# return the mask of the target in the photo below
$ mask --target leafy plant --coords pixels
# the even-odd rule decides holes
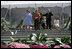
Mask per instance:
[[[14,26],[12,26],[7,27],[11,30],[15,30],[22,26],[23,25],[23,21],[22,19],[18,25],[13,27]]]
[[[59,38],[53,38],[52,42],[53,40],[53,43],[49,44],[51,45],[48,45],[47,40],[47,38],[50,38],[46,35],[48,34],[43,34],[42,36],[41,32],[42,33],[41,29],[40,32],[39,30],[37,34],[33,33],[31,34],[29,38],[19,39],[15,39],[12,37],[10,37],[11,41],[10,39],[10,43],[15,42],[20,43],[24,43],[29,45],[30,46],[35,45],[39,45],[43,46],[46,45],[52,48],[54,48],[54,46],[58,46],[62,47],[66,45],[71,46],[70,38],[66,35],[65,37]],[[7,43],[3,42],[1,43],[5,44]],[[30,42],[29,43],[29,41],[30,41]]]
[[[26,41],[30,41],[26,38],[24,39],[15,39],[12,37],[9,38],[11,39],[10,42],[14,42],[23,43],[29,43]]]
[[[37,45],[35,44],[42,45],[46,45],[47,43],[46,44],[47,38],[49,38],[46,33],[44,34],[43,35],[41,29],[40,32],[39,30],[37,34],[33,33],[31,34],[29,38],[21,39],[15,39],[12,37],[9,38],[11,39],[10,42],[14,42],[23,43],[31,45],[35,45],[33,44]],[[29,41],[31,42],[28,42]]]
[[[19,21],[21,22],[15,27],[17,28],[21,27],[23,24],[23,20]]]
[[[47,38],[49,38],[46,33],[44,34],[43,35],[41,30],[40,30],[36,33],[38,34],[32,33],[29,37],[29,38],[31,41],[35,41],[33,42],[39,45],[46,45],[47,43],[46,44]]]
[[[69,17],[67,23],[64,27],[64,28],[61,29],[69,30],[70,29],[71,21],[71,17]]]
[[[12,37],[10,37],[10,42],[14,42],[16,40]]]
[[[1,41],[1,44],[5,45],[7,44],[3,41]]]
[[[55,42],[49,46],[53,47],[57,45],[62,46],[67,45],[71,46],[70,39],[71,38],[66,35],[67,36],[63,37],[60,39],[55,38],[51,41]]]
[[[1,18],[1,31],[5,31],[9,29],[8,26],[10,26],[9,22],[6,21],[5,18]]]
[[[64,38],[63,36],[61,39],[62,42],[66,44],[70,43],[70,39],[66,34]]]
[[[7,27],[11,30],[16,30],[16,27],[12,27],[14,26],[10,27],[12,26]]]
[[[23,20],[19,21],[21,22],[16,26],[11,26],[9,22],[4,19],[6,18],[1,18],[1,31],[13,30],[15,30],[22,26],[23,24]]]
[[[56,45],[60,45],[60,42],[58,41],[54,38],[53,41],[55,44]]]

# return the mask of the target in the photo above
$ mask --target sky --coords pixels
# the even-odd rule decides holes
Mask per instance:
[[[1,5],[8,5],[21,4],[36,4],[34,3],[38,4],[49,3],[71,3],[71,1],[1,1]]]

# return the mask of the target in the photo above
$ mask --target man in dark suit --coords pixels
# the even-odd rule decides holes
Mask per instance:
[[[48,11],[46,14],[41,14],[44,16],[46,16],[46,23],[47,27],[45,28],[49,29],[47,28],[51,29],[51,16],[53,16],[53,14],[49,8]]]

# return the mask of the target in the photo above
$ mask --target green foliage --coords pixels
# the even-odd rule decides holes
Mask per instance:
[[[27,43],[28,39],[22,39],[21,42],[23,43]]]
[[[16,27],[13,27],[9,26],[8,28],[11,30],[16,30]]]
[[[7,44],[3,41],[1,41],[1,44],[5,45]]]
[[[47,40],[46,40],[46,38],[49,38],[47,35],[47,34],[42,34],[42,31],[41,30],[37,32],[37,34],[34,34],[34,33],[29,36],[29,38],[24,38],[24,39],[14,39],[14,38],[10,37],[11,39],[10,42],[26,43],[25,44],[29,44],[30,46],[35,44],[35,45],[38,44],[38,45],[46,45],[47,43],[46,43]],[[30,41],[29,43],[28,41]],[[35,39],[35,40],[34,39]],[[32,42],[32,43],[31,43]]]
[[[22,19],[18,25],[13,27],[14,26],[12,26],[7,27],[11,30],[15,30],[22,26],[23,25],[23,21]]]
[[[41,31],[38,31],[36,39],[38,40],[36,41],[41,41],[42,36],[40,35],[42,34]]]
[[[34,35],[34,39],[37,39],[34,41],[40,41],[38,42],[46,41],[46,38],[48,38],[48,36],[44,34],[43,35],[41,30],[37,32],[37,34],[34,33],[29,36],[29,38],[32,42],[32,38]]]
[[[8,26],[10,26],[9,22],[6,21],[5,18],[1,18],[1,31],[5,31],[9,29]]]
[[[70,39],[66,34],[65,37],[62,37],[61,40],[63,43],[67,44],[71,41],[69,41]]]
[[[34,20],[35,12],[32,12],[32,18],[34,22]]]
[[[28,46],[37,45],[43,45],[43,46],[48,44],[47,40],[48,42],[47,38],[51,38],[46,35],[48,34],[42,34],[42,31],[41,30],[37,32],[37,34],[34,33],[29,36],[29,38],[19,39],[15,39],[12,37],[10,37],[11,41],[10,39],[10,43],[13,42],[24,43],[30,45]],[[65,45],[70,45],[71,47],[70,37],[69,37],[66,35],[65,37],[59,38],[53,38],[52,42],[53,40],[53,43],[49,45],[49,46],[53,48],[53,46],[58,45],[62,46]],[[3,44],[7,44],[4,42],[4,43],[2,42]],[[35,40],[34,41],[34,39],[35,39]],[[31,42],[28,42],[29,41]]]
[[[10,37],[10,42],[14,42],[16,40],[12,37]]]
[[[43,35],[41,30],[39,30],[36,35],[35,33],[34,33],[29,36],[30,41],[35,41],[32,43],[40,45],[46,45],[47,43],[46,44],[47,38],[49,38],[46,33],[44,34]]]
[[[70,22],[69,29],[70,31],[71,29],[71,24]]]
[[[17,28],[21,27],[23,24],[23,20],[19,21],[21,22],[15,27]]]
[[[67,45],[71,46],[70,40],[70,36],[69,38],[67,35],[63,37],[62,36],[61,40],[55,38],[52,40],[53,42],[50,46],[52,47],[56,45]]]
[[[57,41],[54,37],[53,41],[55,44],[56,45],[60,45],[59,41]]]
[[[67,22],[66,26],[63,26],[65,27],[61,29],[69,30],[71,27],[71,17],[69,17]]]
[[[30,41],[26,38],[24,39],[15,39],[12,37],[9,38],[11,39],[10,42],[14,42],[23,43],[29,43],[26,41]]]
[[[22,26],[23,24],[23,20],[21,20],[19,24],[16,26],[11,26],[10,23],[5,20],[5,18],[1,18],[1,31],[13,30],[15,30]]]

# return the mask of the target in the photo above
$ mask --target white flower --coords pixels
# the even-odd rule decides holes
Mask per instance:
[[[43,34],[46,36],[47,36],[47,33]]]
[[[61,41],[61,39],[56,38],[56,39],[59,43],[63,43]]]
[[[10,31],[11,33],[11,35],[17,34],[17,30],[14,32]]]
[[[14,35],[14,32],[11,32],[11,35]]]
[[[34,33],[32,33],[33,36],[38,36]]]
[[[32,36],[31,40],[32,39],[34,41],[36,41],[36,36]]]
[[[15,33],[16,35],[17,33],[17,29]]]

